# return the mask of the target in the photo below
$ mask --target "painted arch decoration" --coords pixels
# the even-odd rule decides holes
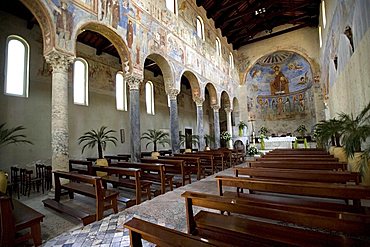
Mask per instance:
[[[258,118],[266,120],[271,120],[295,118],[299,115],[303,117],[307,114],[309,110],[307,106],[308,98],[308,89],[312,87],[313,78],[310,64],[305,58],[295,52],[287,51],[278,51],[260,58],[251,68],[248,72],[246,77],[246,81],[248,93],[248,110],[251,118]]]

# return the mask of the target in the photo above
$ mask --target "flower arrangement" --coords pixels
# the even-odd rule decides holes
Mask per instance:
[[[223,131],[220,136],[221,139],[225,141],[227,141],[231,140],[231,134],[226,131]]]
[[[240,121],[238,125],[239,129],[239,136],[243,136],[243,131],[246,126],[247,128],[247,124],[242,121]]]
[[[262,126],[259,131],[260,135],[267,136],[267,134],[269,131],[266,127]]]
[[[301,126],[300,124],[296,130],[301,136],[303,138],[305,134],[307,131],[307,130],[304,124],[301,124]]]
[[[252,146],[249,147],[247,151],[247,152],[249,156],[253,156],[257,154],[258,154],[259,150],[258,151],[257,147],[252,145]]]

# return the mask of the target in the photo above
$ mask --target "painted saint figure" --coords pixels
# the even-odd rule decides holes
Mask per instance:
[[[271,95],[282,94],[288,94],[289,92],[289,81],[281,71],[279,65],[275,65],[274,67],[273,65],[274,73],[274,79],[275,80],[271,81],[270,86]]]

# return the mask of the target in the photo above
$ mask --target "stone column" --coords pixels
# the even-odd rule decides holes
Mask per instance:
[[[219,112],[220,106],[216,105],[212,105],[211,108],[213,109],[214,113],[214,129],[215,145],[215,149],[221,148],[220,147],[220,131],[219,116]]]
[[[68,115],[68,70],[70,65],[74,58],[72,55],[60,52],[53,51],[44,57],[49,65],[50,64],[52,71],[52,86],[51,119],[51,136],[52,158],[51,160],[52,164],[52,170],[61,170],[68,171],[69,168],[68,163],[69,158]]]
[[[141,155],[141,147],[140,124],[140,100],[139,89],[142,79],[138,77],[131,75],[127,75],[125,78],[129,86],[130,94],[130,129],[131,133],[130,135],[131,157],[131,161],[134,162],[140,161]]]
[[[227,130],[229,134],[230,132],[231,137],[233,136],[232,127],[231,115],[232,109],[229,107],[228,107],[224,109],[226,113],[227,121]],[[230,139],[230,141],[228,143],[228,147],[231,148],[232,148],[232,139]]]
[[[195,98],[194,100],[196,104],[197,110],[197,128],[199,140],[199,151],[203,151],[205,148],[204,132],[203,125],[203,105],[204,99],[199,98]]]
[[[170,100],[170,123],[171,139],[171,143],[172,153],[179,153],[180,149],[179,140],[179,127],[178,118],[177,97],[178,93],[179,95],[179,90],[175,89],[169,89],[167,93],[168,96]]]

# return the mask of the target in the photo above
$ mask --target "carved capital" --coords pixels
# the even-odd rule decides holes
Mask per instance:
[[[179,95],[179,90],[173,88],[169,88],[171,89],[167,90],[167,92],[166,92],[170,99],[171,100],[176,100],[177,98],[178,93]]]
[[[227,114],[229,114],[234,110],[229,107],[225,107],[224,109]]]
[[[141,78],[131,75],[127,75],[126,74],[125,79],[127,82],[129,86],[130,90],[139,90],[140,84],[142,80]]]
[[[211,105],[211,109],[212,108],[214,112],[218,112],[220,108],[220,106],[218,105]]]
[[[203,106],[204,99],[199,97],[194,97],[193,100],[195,102],[197,107],[199,106]]]
[[[47,63],[51,66],[53,72],[67,72],[71,63],[73,62],[74,58],[74,56],[53,50],[54,51],[52,51],[46,55],[45,54],[45,59]]]

